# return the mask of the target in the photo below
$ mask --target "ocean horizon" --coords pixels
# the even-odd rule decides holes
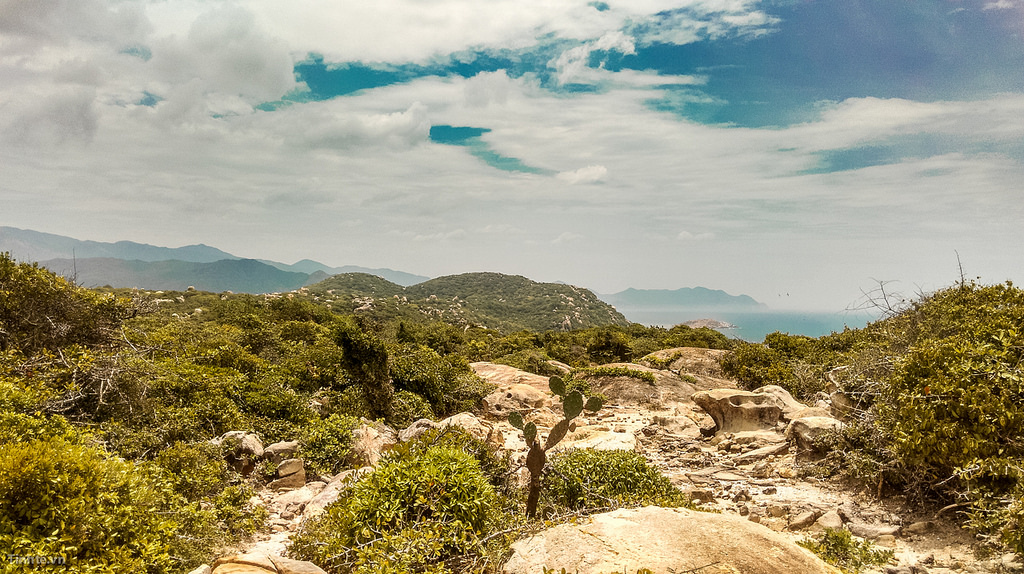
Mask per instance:
[[[853,329],[862,328],[879,317],[863,311],[840,311],[836,312],[820,311],[771,310],[755,311],[731,311],[707,309],[629,310],[620,310],[629,321],[650,326],[670,327],[689,321],[704,319],[711,319],[728,323],[734,327],[715,329],[727,336],[750,342],[761,342],[767,334],[777,331],[794,335],[803,335],[811,337],[818,337],[841,331],[847,328]]]

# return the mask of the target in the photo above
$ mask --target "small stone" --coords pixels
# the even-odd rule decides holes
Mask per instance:
[[[896,536],[889,534],[884,534],[877,537],[875,543],[881,546],[889,548],[895,548],[896,544]]]
[[[750,512],[749,507],[745,504],[740,504],[737,509],[740,516],[746,516],[751,513]]]
[[[920,535],[928,533],[934,530],[936,526],[934,522],[930,521],[921,521],[913,523],[904,529],[904,534],[915,535]]]
[[[773,495],[777,493],[777,488],[773,486],[768,486],[770,487],[767,487],[762,490],[762,494],[767,495]]]
[[[781,517],[788,513],[785,507],[778,505],[770,505],[767,510],[769,515],[775,517]]]
[[[748,520],[755,523],[761,523],[761,518],[760,514],[756,513],[750,513],[748,516]]]
[[[276,476],[280,478],[296,473],[303,469],[303,463],[302,459],[297,459],[293,458],[282,461],[278,466],[276,472]]]
[[[789,479],[796,478],[797,474],[795,470],[790,466],[780,466],[777,470],[780,477]]]
[[[820,515],[820,513],[813,511],[806,511],[795,516],[789,521],[788,528],[791,530],[802,530],[807,528],[814,524],[816,520]]]
[[[843,520],[835,510],[833,510],[826,513],[816,520],[814,524],[822,529],[841,529],[843,526]]]

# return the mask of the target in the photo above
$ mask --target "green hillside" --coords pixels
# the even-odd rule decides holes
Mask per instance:
[[[472,273],[442,277],[405,288],[375,276],[357,273],[337,275],[308,287],[310,292],[333,307],[339,307],[378,321],[398,319],[415,323],[438,320],[454,325],[480,327],[503,331],[528,330],[567,330],[606,325],[627,325],[628,321],[611,306],[603,302],[589,290],[567,285],[535,282],[524,277],[494,273]]]

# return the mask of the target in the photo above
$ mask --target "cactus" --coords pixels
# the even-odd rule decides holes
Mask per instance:
[[[508,419],[510,424],[523,432],[524,438],[529,448],[526,465],[530,473],[530,485],[527,503],[527,514],[531,519],[535,516],[541,488],[543,471],[546,461],[546,452],[559,443],[569,431],[575,428],[573,420],[585,410],[596,413],[604,404],[600,397],[585,398],[578,389],[567,393],[565,383],[559,376],[552,376],[549,380],[549,390],[563,400],[563,420],[559,421],[551,430],[542,446],[538,439],[536,426],[533,422],[525,423],[520,413],[516,412],[510,413]]]

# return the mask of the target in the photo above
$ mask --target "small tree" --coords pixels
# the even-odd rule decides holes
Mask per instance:
[[[549,389],[563,400],[563,419],[552,428],[543,446],[538,439],[536,425],[532,422],[525,423],[520,413],[514,412],[509,415],[509,423],[521,430],[529,447],[526,464],[530,474],[530,482],[526,513],[531,519],[535,516],[542,484],[542,475],[547,459],[547,451],[557,445],[574,426],[573,420],[585,409],[592,412],[598,411],[603,405],[603,400],[597,396],[587,399],[577,388],[567,393],[564,381],[558,375],[549,378]]]

